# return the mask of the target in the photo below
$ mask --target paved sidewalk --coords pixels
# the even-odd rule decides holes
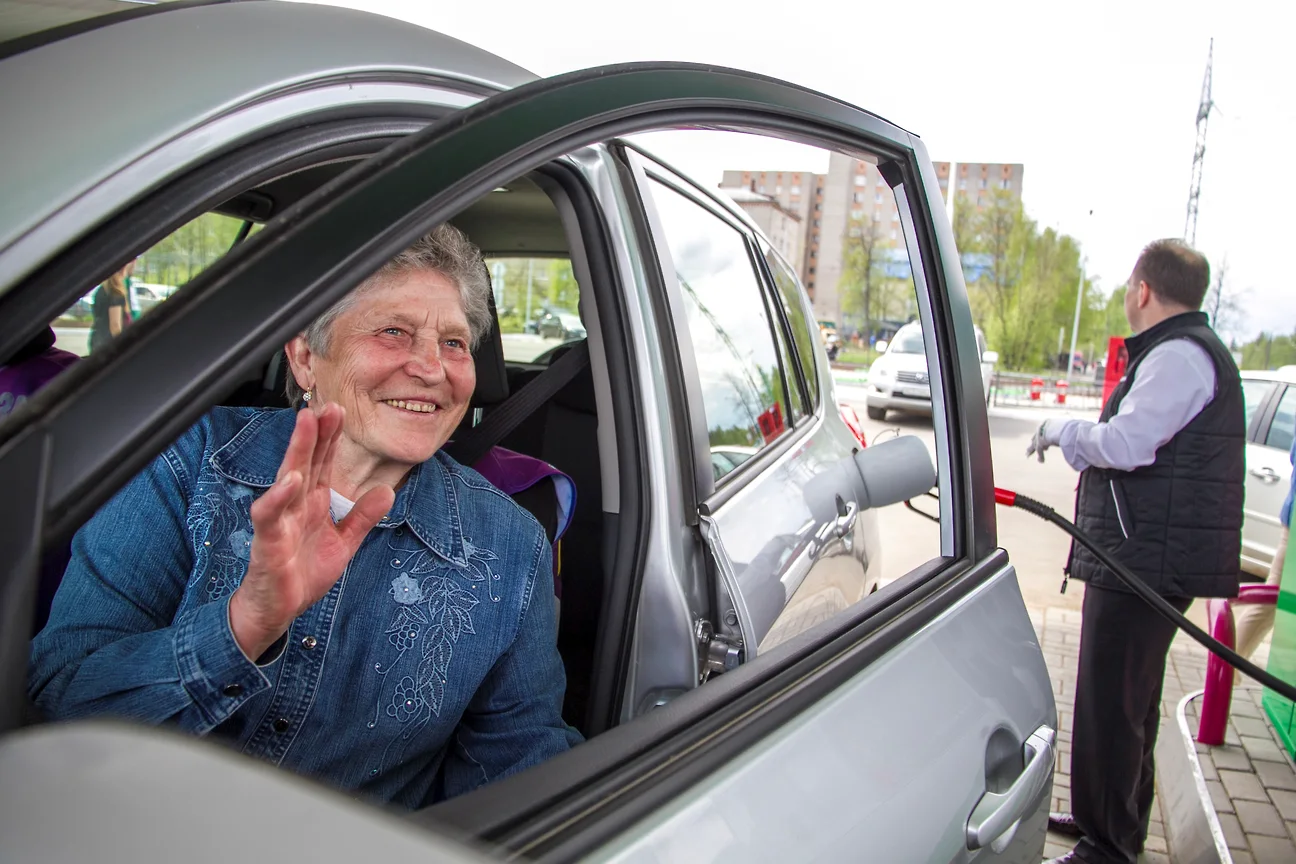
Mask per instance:
[[[1055,608],[1028,610],[1038,636],[1053,683],[1059,723],[1058,738],[1059,742],[1051,810],[1070,812],[1071,733],[1080,633],[1081,613],[1076,610]],[[1169,864],[1173,859],[1169,857],[1163,820],[1159,802],[1155,801],[1143,860],[1150,864]],[[1044,852],[1046,858],[1059,857],[1074,846],[1074,839],[1049,832]],[[1164,706],[1169,704],[1171,711],[1183,695],[1182,684],[1178,679],[1172,680],[1168,670],[1163,697],[1163,715],[1169,716]],[[1200,677],[1205,673],[1202,659]]]
[[[1296,862],[1296,771],[1279,746],[1259,704],[1260,687],[1238,676],[1239,685],[1234,692],[1232,716],[1224,747],[1196,747],[1234,864],[1272,864]],[[1059,718],[1059,745],[1051,810],[1070,811],[1070,779],[1071,729],[1079,645],[1081,613],[1075,610],[1052,607],[1028,609],[1052,677]],[[1180,734],[1171,719],[1182,697],[1203,688],[1207,652],[1187,636],[1179,633],[1170,649],[1163,690],[1161,735]],[[1175,859],[1165,840],[1164,820],[1159,801],[1155,803],[1143,861],[1152,864],[1167,864]],[[1046,859],[1066,853],[1075,843],[1070,839],[1050,832],[1045,849]],[[1263,667],[1267,661],[1267,639],[1252,659]]]

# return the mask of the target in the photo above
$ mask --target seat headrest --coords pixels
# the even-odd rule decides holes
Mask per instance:
[[[487,278],[487,283],[492,289],[489,294],[489,306],[491,314],[491,325],[473,353],[476,371],[476,386],[471,403],[471,407],[486,407],[499,404],[509,397],[509,389],[501,336],[493,289],[491,285],[489,269],[483,264]]]

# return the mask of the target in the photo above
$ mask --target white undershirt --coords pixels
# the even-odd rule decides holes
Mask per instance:
[[[330,513],[335,523],[340,521],[347,516],[354,506],[355,502],[339,494],[336,490],[330,489]]]

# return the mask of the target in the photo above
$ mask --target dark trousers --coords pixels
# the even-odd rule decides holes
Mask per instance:
[[[1084,836],[1075,849],[1080,859],[1095,864],[1134,864],[1146,838],[1154,790],[1153,752],[1159,727],[1162,687],[1166,656],[1176,628],[1136,595],[1086,585],[1073,722],[1071,792],[1073,815]],[[1181,613],[1192,603],[1190,599],[1166,598]]]

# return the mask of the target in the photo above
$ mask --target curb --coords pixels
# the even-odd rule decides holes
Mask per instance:
[[[1207,787],[1186,713],[1187,707],[1192,700],[1202,697],[1204,689],[1185,695],[1178,704],[1171,719],[1173,728],[1164,729],[1157,742],[1155,756],[1158,795],[1163,813],[1167,845],[1176,864],[1234,864]]]

